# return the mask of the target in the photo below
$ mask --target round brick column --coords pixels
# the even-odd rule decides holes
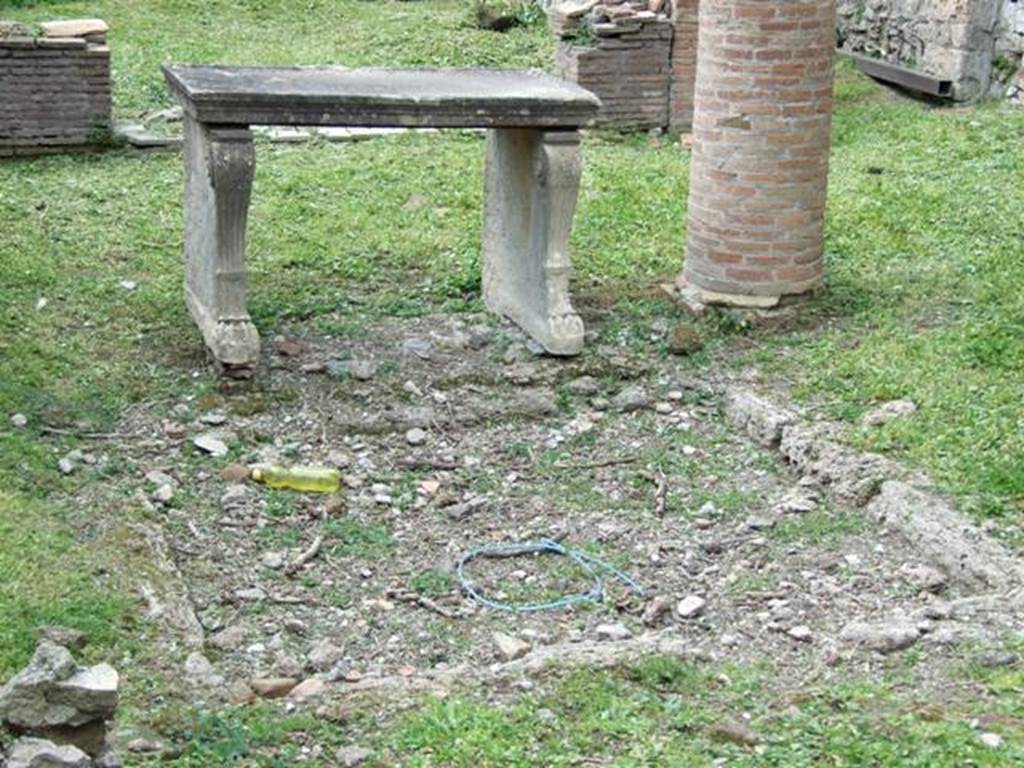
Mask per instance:
[[[835,27],[835,0],[701,0],[686,261],[680,287],[699,302],[773,307],[782,296],[804,293],[822,284],[823,228],[828,169]]]

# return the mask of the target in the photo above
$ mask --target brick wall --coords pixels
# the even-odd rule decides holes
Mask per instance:
[[[666,17],[637,21],[627,26],[599,25],[595,29],[596,37],[592,45],[578,45],[570,41],[561,41],[556,52],[556,70],[559,76],[575,82],[598,96],[603,102],[594,126],[617,129],[640,129],[665,127],[669,121],[670,55],[672,40],[672,25]]]
[[[835,33],[833,0],[710,0],[701,4],[688,225],[687,255],[682,288],[696,291],[703,302],[773,306],[783,295],[803,293],[820,285],[822,278],[823,226],[827,181]]]
[[[674,33],[671,55],[671,74],[669,116],[669,127],[675,130],[688,131],[692,127],[694,93],[697,59],[699,0],[675,0],[672,17]]]
[[[106,25],[101,22],[57,22],[43,26],[43,35],[17,34],[0,38],[0,156],[43,153],[88,147],[96,140],[98,129],[109,129],[111,117],[110,55],[105,42]]]

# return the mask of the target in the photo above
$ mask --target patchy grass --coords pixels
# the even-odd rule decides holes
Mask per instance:
[[[0,647],[0,681],[5,679],[28,660],[34,647],[34,640],[26,630],[39,625],[57,624],[85,631],[98,646],[111,642],[118,630],[118,621],[128,606],[125,597],[110,589],[114,577],[105,572],[102,558],[93,549],[79,546],[61,519],[55,519],[55,510],[33,500],[0,491]]]
[[[805,309],[798,331],[740,331],[727,317],[703,327],[710,344],[679,369],[751,361],[794,386],[795,393],[853,424],[876,401],[910,396],[921,408],[914,418],[854,435],[859,444],[920,464],[979,515],[1018,519],[1024,508],[1024,308],[1019,220],[1024,204],[1024,117],[990,104],[970,110],[938,110],[895,99],[844,66],[838,82],[828,226],[828,293]],[[115,579],[123,552],[90,541],[89,526],[124,509],[88,509],[67,513],[67,498],[88,482],[116,485],[135,469],[116,444],[106,473],[64,478],[55,469],[60,454],[96,447],[76,433],[111,430],[132,404],[208,398],[216,387],[181,299],[181,164],[177,155],[122,153],[9,161],[0,166],[0,417],[0,678],[28,657],[33,626],[51,621],[90,632],[98,656],[134,631],[123,624],[132,601]],[[381,730],[373,744],[387,765],[569,765],[586,755],[618,765],[901,765],[1011,765],[1022,761],[1019,669],[978,672],[970,680],[986,689],[974,704],[927,706],[880,683],[816,689],[791,706],[777,701],[763,670],[701,669],[656,659],[638,669],[575,676],[505,706],[467,696],[432,702]],[[440,136],[405,135],[360,145],[260,146],[250,231],[251,307],[260,331],[269,336],[294,320],[337,334],[361,334],[376,317],[478,309],[482,141],[476,134],[448,132]],[[552,42],[541,24],[498,35],[474,29],[464,1],[337,1],[99,0],[92,2],[22,2],[4,14],[20,20],[99,15],[111,22],[117,115],[128,118],[170,104],[158,68],[162,62],[550,66]],[[688,155],[668,139],[590,135],[584,144],[585,172],[574,236],[579,304],[606,321],[599,342],[649,347],[652,322],[677,317],[674,309],[650,300],[650,285],[677,272],[682,260]],[[330,764],[301,751],[306,743],[332,746],[374,729],[281,715],[273,706],[197,715],[182,754],[167,763],[181,766]],[[386,527],[349,519],[322,523],[327,552],[353,558],[387,556],[394,544]],[[847,519],[817,514],[772,532],[783,541],[826,540],[850,531]],[[713,740],[708,728],[718,717],[745,714],[764,740],[756,751]],[[582,507],[605,503],[586,479],[545,469],[552,492]],[[692,438],[681,435],[642,463],[683,475],[714,470],[678,452]],[[753,501],[740,490],[724,487],[698,499],[669,499],[670,513],[711,501],[728,513]],[[290,501],[271,497],[269,536],[275,544],[298,545],[300,535],[283,523],[296,512]],[[1014,741],[997,753],[981,746],[969,721],[976,717]],[[253,413],[270,407],[286,392],[253,395],[247,403]],[[413,587],[428,595],[446,586],[430,574],[419,574]],[[29,416],[28,429],[9,429],[7,417],[16,412]],[[354,597],[341,589],[328,598],[345,607]],[[631,506],[647,509],[650,487]]]

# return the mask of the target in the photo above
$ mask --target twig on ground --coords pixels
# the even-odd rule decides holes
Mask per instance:
[[[323,543],[323,536],[317,536],[308,548],[301,553],[285,570],[286,576],[292,576],[298,572],[303,566],[315,558],[319,552]]]
[[[42,426],[40,429],[41,434],[56,436],[72,437],[81,439],[102,440],[111,440],[130,439],[136,436],[114,432],[107,433],[97,432],[82,432],[46,426]]]
[[[462,617],[460,613],[439,604],[433,600],[412,590],[401,588],[389,588],[385,594],[389,598],[403,602],[411,603],[432,611],[446,618],[453,619]]]
[[[590,462],[556,463],[550,467],[561,470],[573,469],[577,470],[586,469],[594,469],[617,465],[633,463],[639,460],[639,456],[633,455],[622,457],[612,457],[600,460]]]

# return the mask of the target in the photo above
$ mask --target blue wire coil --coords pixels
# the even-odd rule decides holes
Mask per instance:
[[[568,548],[549,538],[540,541],[488,546],[476,548],[463,555],[457,563],[456,572],[462,589],[467,596],[475,602],[491,609],[519,613],[528,613],[560,609],[584,603],[600,603],[607,597],[601,573],[609,574],[625,584],[642,598],[647,597],[644,589],[632,577],[600,558],[573,548]],[[567,595],[556,600],[538,603],[516,604],[491,600],[479,592],[465,573],[465,566],[479,557],[510,557],[542,553],[568,557],[580,566],[594,580],[591,589],[583,593]]]

